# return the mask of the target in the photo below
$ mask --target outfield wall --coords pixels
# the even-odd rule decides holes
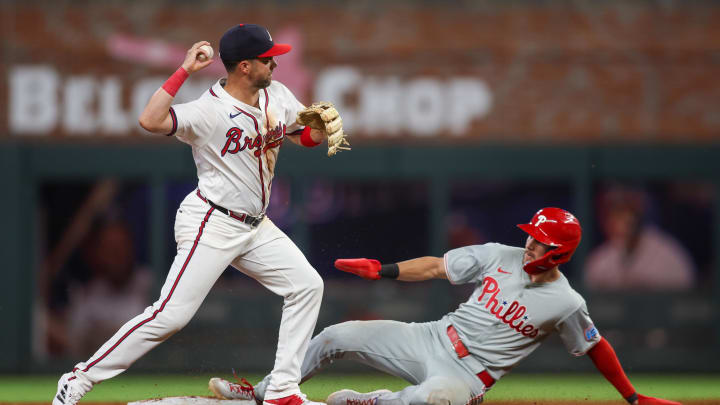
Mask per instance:
[[[326,280],[326,297],[317,328],[345,320],[384,318],[411,321],[437,320],[469,295],[468,287],[453,287],[438,281],[412,285],[374,284],[337,274],[330,266],[335,257],[374,255],[384,260],[396,260],[429,254],[442,255],[451,242],[452,224],[446,220],[460,209],[467,212],[495,210],[505,230],[492,240],[515,245],[523,241],[513,224],[527,220],[523,204],[504,212],[498,204],[513,205],[513,201],[497,201],[499,196],[522,196],[528,203],[566,204],[583,222],[585,237],[572,264],[563,268],[577,290],[585,294],[594,319],[634,370],[718,371],[716,363],[705,360],[716,357],[720,346],[717,252],[720,232],[719,165],[720,150],[716,147],[577,147],[523,148],[500,146],[411,148],[388,145],[358,148],[330,159],[320,150],[309,151],[285,145],[280,161],[274,198],[282,199],[290,208],[302,209],[286,222],[286,209],[269,213],[299,245]],[[0,150],[4,188],[3,211],[7,213],[1,249],[6,262],[4,283],[0,284],[1,309],[9,327],[0,337],[4,351],[0,367],[7,372],[35,372],[66,368],[79,359],[66,352],[56,354],[41,345],[46,335],[40,321],[52,313],[42,286],[48,283],[45,262],[53,246],[51,219],[78,215],[79,204],[59,213],[48,186],[66,188],[63,198],[71,198],[72,190],[88,191],[77,184],[97,185],[107,180],[134,184],[146,199],[135,205],[136,220],[145,222],[143,233],[136,233],[136,242],[146,245],[138,256],[151,268],[158,287],[172,259],[173,184],[194,188],[194,167],[188,149],[177,144],[100,146],[71,144],[39,145],[5,143]],[[598,244],[594,213],[596,184],[611,180],[650,185],[670,183],[707,184],[713,191],[711,223],[706,224],[712,245],[710,268],[698,273],[698,284],[690,290],[671,293],[650,293],[640,290],[616,293],[595,293],[583,283],[582,266],[590,248]],[[262,371],[271,365],[281,302],[250,279],[226,272],[192,324],[137,364],[138,369],[169,371],[245,367]],[[378,193],[374,205],[389,207],[358,219],[351,216],[329,217],[319,223],[316,219],[335,208],[322,204],[329,196],[308,188],[310,179]],[[520,368],[526,371],[588,369],[590,362],[570,359],[558,340],[552,339]],[[481,201],[472,200],[470,208],[463,204],[468,189],[478,191]],[[484,233],[497,228],[487,224],[471,224]],[[690,221],[693,214],[689,211],[670,215]],[[394,188],[407,194],[389,202]],[[403,200],[416,201],[408,206],[394,206]],[[149,300],[157,297],[157,288],[149,290]],[[408,221],[402,222],[404,209],[411,213]],[[390,185],[384,194],[373,187]],[[322,212],[306,208],[320,205]]]

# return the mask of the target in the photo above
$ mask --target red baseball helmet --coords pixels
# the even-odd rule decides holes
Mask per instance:
[[[539,242],[554,247],[540,258],[525,264],[523,269],[529,274],[536,274],[549,270],[558,265],[569,261],[581,241],[582,230],[579,222],[575,216],[569,212],[559,208],[549,207],[539,210],[534,216],[529,224],[521,224],[517,226]]]

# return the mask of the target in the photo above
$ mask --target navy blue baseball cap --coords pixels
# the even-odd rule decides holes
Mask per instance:
[[[287,44],[275,44],[268,30],[264,27],[254,24],[241,24],[231,28],[224,33],[220,40],[219,45],[220,58],[224,62],[238,62],[244,60],[260,57],[270,57],[285,54],[291,50],[291,45]]]

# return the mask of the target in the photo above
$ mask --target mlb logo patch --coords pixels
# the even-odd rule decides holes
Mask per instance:
[[[597,335],[598,337],[598,330],[593,326],[595,325],[592,325],[585,329],[584,334],[587,341],[592,341]]]

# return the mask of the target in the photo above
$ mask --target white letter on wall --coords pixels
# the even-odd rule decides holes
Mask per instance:
[[[55,128],[58,116],[57,103],[58,73],[50,66],[17,66],[10,71],[9,76],[9,127],[11,133],[23,134],[46,135]]]
[[[102,82],[99,89],[99,127],[105,133],[113,135],[124,135],[128,132],[130,123],[128,118],[128,114],[122,109],[122,85],[120,81],[117,77],[109,77]]]
[[[447,111],[448,125],[451,134],[460,136],[467,135],[467,132],[473,120],[486,116],[491,109],[493,98],[490,90],[483,80],[471,78],[458,78],[450,81],[448,95],[449,103],[449,107]]]
[[[70,135],[92,135],[96,128],[96,121],[94,112],[92,108],[95,92],[95,79],[89,76],[75,76],[68,78],[65,86],[64,99],[64,129]]]
[[[408,84],[406,92],[407,97],[406,104],[406,116],[408,128],[413,134],[421,136],[428,136],[439,135],[438,133],[442,128],[444,123],[444,107],[449,101],[444,98],[445,94],[441,87],[440,83],[435,79],[424,78],[411,81]]]
[[[343,127],[347,132],[351,133],[356,126],[362,126],[362,123],[357,122],[357,111],[344,104],[345,97],[354,90],[361,80],[361,75],[356,69],[348,67],[341,67],[324,70],[317,77],[315,88],[315,99],[319,100],[332,102],[340,113],[343,121]]]

